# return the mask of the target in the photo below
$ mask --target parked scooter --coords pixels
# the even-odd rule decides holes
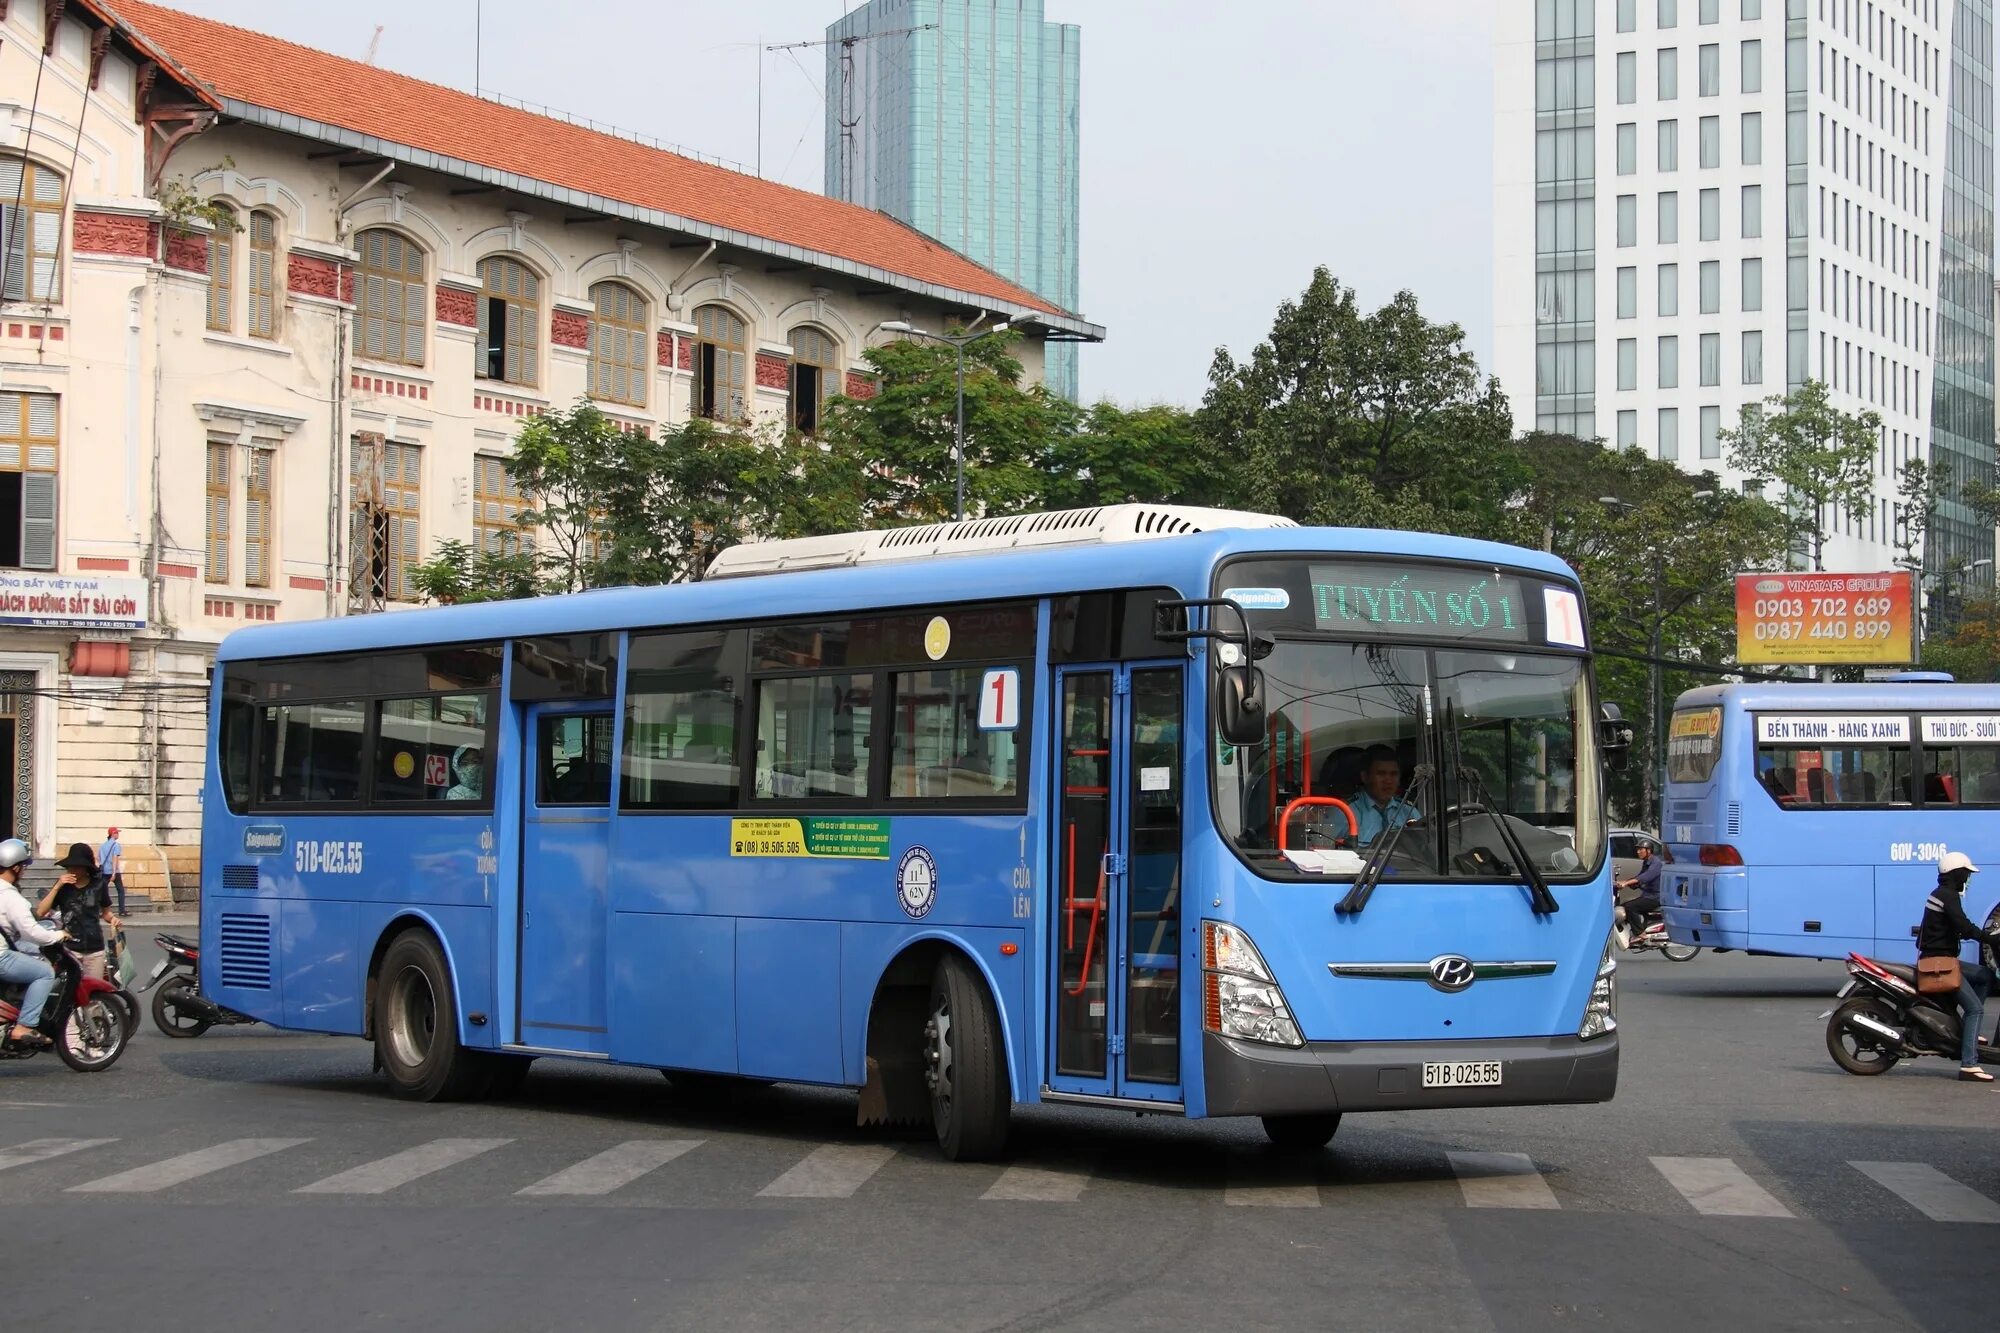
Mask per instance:
[[[107,1068],[119,1059],[132,1033],[131,1011],[118,997],[118,988],[110,982],[86,976],[78,959],[65,947],[56,943],[40,950],[55,970],[55,984],[47,999],[35,1031],[49,1040],[64,1063],[78,1072],[96,1072]],[[26,989],[25,983],[0,985],[0,1024],[5,1024],[8,1035],[0,1043],[0,1059],[29,1059],[45,1047],[15,1041],[10,1034]]]
[[[250,1024],[259,1021],[213,1002],[200,992],[198,972],[199,948],[194,942],[164,932],[154,936],[164,955],[137,992],[141,995],[166,979],[153,994],[151,1013],[160,1032],[172,1038],[192,1038],[200,1036],[212,1026]]]
[[[1847,963],[1849,979],[1837,994],[1842,1003],[1820,1017],[1827,1019],[1826,1042],[1829,1053],[1844,1070],[1855,1075],[1883,1074],[1906,1056],[1938,1056],[1956,1061],[1960,1058],[1961,1020],[1952,994],[1924,994],[1917,991],[1914,966],[1885,962],[1850,952]],[[1989,1044],[1981,1043],[1987,1059],[2000,1058]]]

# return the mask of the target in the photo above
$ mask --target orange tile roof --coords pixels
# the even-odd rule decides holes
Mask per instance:
[[[87,0],[88,5],[134,33],[222,98],[642,209],[654,210],[987,299],[1008,310],[1065,311],[886,214],[779,184],[248,30],[138,0]]]

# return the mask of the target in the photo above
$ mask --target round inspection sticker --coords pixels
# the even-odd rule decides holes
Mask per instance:
[[[411,777],[415,769],[415,763],[413,755],[406,751],[400,751],[393,757],[393,769],[397,778],[406,779]]]
[[[898,864],[896,874],[897,897],[902,910],[914,920],[927,916],[937,897],[938,877],[936,862],[928,850],[919,845],[910,847],[903,855]]]
[[[943,616],[935,616],[929,621],[924,634],[924,647],[930,659],[934,661],[942,659],[949,651],[951,639],[951,630],[949,622]]]

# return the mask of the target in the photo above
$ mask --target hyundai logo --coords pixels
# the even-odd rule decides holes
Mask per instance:
[[[1441,955],[1430,960],[1427,966],[1430,986],[1442,992],[1455,993],[1466,989],[1476,980],[1476,970],[1471,960],[1459,955]]]

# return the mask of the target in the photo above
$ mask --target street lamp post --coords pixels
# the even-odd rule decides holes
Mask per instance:
[[[1664,624],[1664,554],[1657,532],[1647,536],[1647,548],[1652,560],[1652,612],[1648,626],[1648,741],[1642,798],[1650,810],[1657,810],[1658,785],[1665,747],[1662,742],[1664,727],[1663,675],[1661,661]],[[1598,503],[1629,513],[1639,509],[1638,504],[1611,496],[1602,496]],[[1689,499],[1696,501],[1713,498],[1713,489],[1691,492]]]
[[[882,331],[929,340],[951,346],[956,352],[955,433],[954,438],[955,490],[954,521],[963,522],[965,515],[965,447],[964,428],[966,351],[969,346],[984,338],[1004,333],[1011,327],[1011,321],[1004,320],[988,329],[956,335],[934,333],[916,328],[905,321],[887,321],[876,326]]]

